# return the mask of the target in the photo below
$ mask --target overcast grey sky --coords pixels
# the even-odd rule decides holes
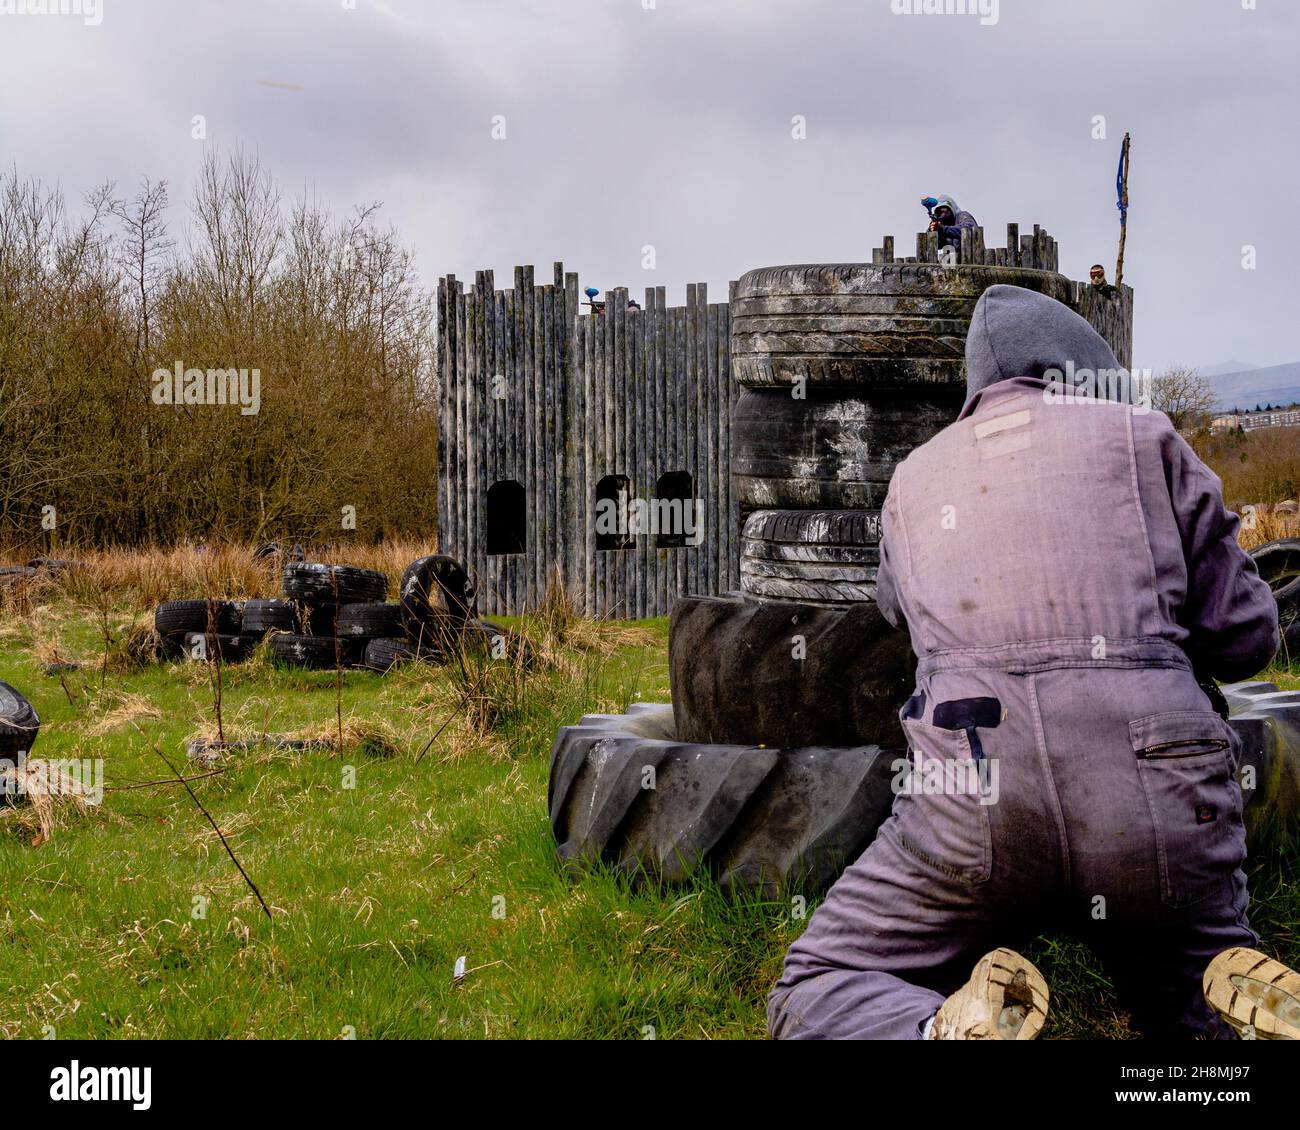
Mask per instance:
[[[170,182],[173,222],[181,224],[204,147],[242,145],[260,155],[288,195],[307,189],[338,211],[376,199],[415,251],[426,281],[489,266],[507,280],[514,263],[563,261],[588,285],[667,286],[670,303],[682,302],[687,281],[706,280],[712,297],[725,300],[727,281],[752,267],[784,262],[865,260],[884,233],[908,246],[925,218],[918,198],[948,191],[1001,243],[1007,221],[1044,224],[1060,241],[1063,271],[1081,279],[1094,259],[1113,269],[1119,227],[1113,183],[1123,131],[1134,135],[1126,280],[1136,287],[1135,366],[1300,360],[1294,333],[1296,297],[1300,5],[1293,0],[1154,0],[1000,0],[996,23],[983,26],[978,15],[895,15],[890,0],[652,0],[545,0],[345,0],[102,0],[101,23],[66,15],[0,14],[0,162],[79,194],[108,177],[125,190],[146,175]],[[1258,247],[1257,269],[1242,270],[1243,245]],[[206,117],[207,141],[191,139],[193,115]],[[1093,115],[1106,115],[1108,138],[1094,141]],[[793,116],[805,116],[807,140],[792,139]],[[655,247],[656,269],[642,269],[642,246]],[[506,138],[493,140],[493,116],[504,115]],[[41,0],[0,0],[5,12]]]

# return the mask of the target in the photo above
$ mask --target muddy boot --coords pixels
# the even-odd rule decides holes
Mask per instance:
[[[934,1040],[1030,1040],[1039,1035],[1046,1018],[1049,994],[1045,979],[1031,962],[1011,949],[999,948],[985,955],[975,966],[969,981],[947,999],[936,1014],[926,1038]]]
[[[1245,1039],[1279,1039],[1300,1040],[1300,974],[1257,950],[1235,946],[1221,953],[1212,960],[1204,973],[1203,984],[1206,999],[1212,1008]]]

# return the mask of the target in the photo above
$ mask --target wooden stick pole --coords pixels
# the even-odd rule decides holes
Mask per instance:
[[[1121,230],[1117,263],[1115,285],[1118,289],[1122,284],[1126,234],[1128,199],[1127,185],[1129,169],[1130,151],[1130,136],[1127,132],[1124,136],[1122,150],[1121,211]]]

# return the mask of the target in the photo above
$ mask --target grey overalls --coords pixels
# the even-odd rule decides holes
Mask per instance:
[[[916,694],[903,710],[913,772],[876,839],[838,881],[790,951],[768,1006],[769,1031],[778,1038],[916,1038],[922,1026],[989,948],[1018,945],[1046,930],[1066,930],[1101,955],[1138,1027],[1147,1032],[1227,1031],[1203,1003],[1199,978],[1211,957],[1226,947],[1258,942],[1247,921],[1241,791],[1234,777],[1238,740],[1213,710],[1191,669],[1222,679],[1248,678],[1269,661],[1278,643],[1276,603],[1236,541],[1237,518],[1224,510],[1218,482],[1161,414],[1118,403],[1064,403],[1040,377],[1000,379],[971,398],[957,422],[906,458],[894,475],[884,510],[879,600],[886,617],[909,629],[919,661]]]

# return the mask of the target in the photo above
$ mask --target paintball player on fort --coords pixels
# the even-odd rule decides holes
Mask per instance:
[[[975,228],[978,222],[971,213],[960,210],[954,199],[947,194],[936,197],[924,197],[922,203],[929,212],[931,220],[928,230],[939,233],[939,247],[952,246],[960,250],[962,228]]]
[[[1046,931],[1063,931],[1089,944],[1108,967],[1135,1028],[1148,1036],[1300,1038],[1300,976],[1254,949],[1259,940],[1248,924],[1239,739],[1198,685],[1198,675],[1240,681],[1268,664],[1278,645],[1277,603],[1236,540],[1238,518],[1224,509],[1219,482],[1162,414],[1137,404],[1079,398],[1064,387],[1066,371],[1120,369],[1107,343],[1073,310],[1037,292],[999,285],[982,294],[966,341],[967,399],[958,419],[897,466],[884,504],[877,600],[885,618],[909,631],[918,662],[916,691],[900,713],[913,762],[955,783],[976,777],[976,789],[899,790],[879,835],[834,886],[788,954],[768,1005],[769,1030],[777,1038],[1032,1039],[1046,1020],[1049,988],[1035,966],[1012,948]],[[996,761],[998,789],[989,794],[986,771]]]

